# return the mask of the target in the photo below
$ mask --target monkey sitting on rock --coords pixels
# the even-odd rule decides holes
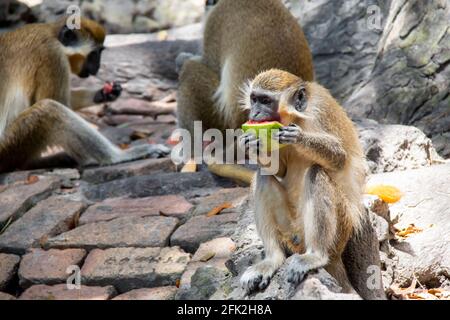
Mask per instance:
[[[296,76],[284,71],[272,69],[257,76],[250,84],[245,95],[245,108],[250,111],[250,120],[257,122],[264,121],[279,121],[283,126],[277,133],[276,139],[286,147],[279,149],[279,170],[273,175],[265,175],[263,167],[257,172],[253,188],[256,225],[265,247],[265,259],[249,268],[241,278],[241,283],[249,292],[266,287],[274,273],[285,261],[286,253],[297,254],[287,269],[287,280],[296,284],[310,271],[323,267],[337,280],[346,293],[353,291],[342,260],[342,254],[353,232],[358,233],[361,227],[364,210],[362,206],[362,194],[365,182],[365,161],[354,125],[343,110],[326,89],[313,82],[307,82]],[[240,137],[240,144],[248,151],[257,151],[260,145],[259,140],[253,133],[247,133]]]
[[[118,84],[108,85],[100,90],[70,90],[70,72],[82,78],[97,74],[100,67],[101,54],[104,49],[105,30],[98,23],[87,19],[81,19],[81,29],[70,29],[64,20],[47,24],[31,24],[11,32],[0,35],[0,173],[35,166],[35,161],[39,162],[42,153],[48,147],[59,146],[81,166],[94,164],[107,165],[149,157],[158,157],[166,154],[170,151],[162,145],[146,145],[123,150],[114,145],[94,129],[74,111],[94,104],[116,100],[122,91]]]

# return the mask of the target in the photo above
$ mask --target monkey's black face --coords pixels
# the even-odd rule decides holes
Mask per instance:
[[[86,78],[92,75],[96,75],[98,72],[100,67],[102,50],[103,52],[104,48],[105,47],[101,47],[94,50],[88,55],[81,71],[78,76],[82,78]]]
[[[280,121],[280,116],[278,110],[278,106],[279,102],[277,97],[264,93],[252,92],[250,96],[250,100],[251,108],[250,113],[249,120],[257,122],[272,121]]]

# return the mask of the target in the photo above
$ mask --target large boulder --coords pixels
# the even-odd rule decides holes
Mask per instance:
[[[289,0],[292,11],[298,18],[304,29],[313,53],[317,79],[337,97],[354,117],[368,117],[384,123],[398,123],[416,126],[424,131],[426,135],[432,139],[439,153],[446,157],[450,156],[450,118],[448,112],[450,100],[448,89],[450,82],[450,33],[448,27],[450,16],[450,6],[448,1],[438,0],[423,1],[419,0],[386,1],[368,0],[357,0],[341,2],[329,0],[314,1],[302,0],[297,1]]]

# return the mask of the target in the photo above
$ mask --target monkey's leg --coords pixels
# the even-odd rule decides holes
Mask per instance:
[[[324,267],[329,263],[329,253],[333,246],[336,239],[337,229],[337,214],[335,188],[326,172],[319,165],[313,165],[308,172],[305,181],[305,187],[302,202],[304,204],[302,208],[304,229],[305,244],[306,252],[300,255],[297,254],[292,257],[287,269],[287,280],[292,283],[297,284],[302,280],[308,272]]]
[[[246,291],[250,292],[267,287],[272,276],[279,268],[285,260],[285,254],[279,242],[279,232],[277,228],[281,228],[290,226],[288,201],[285,191],[276,179],[272,176],[263,176],[258,172],[256,179],[254,194],[256,224],[258,232],[263,242],[265,251],[265,258],[260,262],[248,268],[240,279],[241,284]]]
[[[81,165],[92,164],[92,160],[101,165],[118,163],[167,153],[168,151],[161,146],[147,145],[133,148],[123,151],[114,145],[94,129],[83,119],[74,112],[63,105],[52,100],[42,100],[23,112],[19,116],[7,129],[3,138],[0,143],[0,170],[6,170],[23,165],[39,156],[45,147],[57,145],[61,147]]]

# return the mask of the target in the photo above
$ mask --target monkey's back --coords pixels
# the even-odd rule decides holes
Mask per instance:
[[[68,64],[64,59],[64,54],[52,28],[44,24],[30,24],[13,31],[0,35],[0,138],[5,128],[21,111],[35,102],[33,99],[38,86],[49,85],[53,83],[57,83],[61,85],[63,79],[68,78],[67,72],[64,71],[64,64]],[[50,74],[49,69],[56,70]],[[35,82],[34,86],[28,85]]]
[[[207,21],[204,38],[204,55],[205,63],[219,72],[218,66],[223,67],[226,63],[230,63],[241,79],[234,79],[241,82],[254,77],[259,72],[274,68],[284,70],[299,76],[308,81],[312,81],[314,77],[312,58],[308,44],[301,28],[295,18],[279,0],[221,0],[211,12]]]

